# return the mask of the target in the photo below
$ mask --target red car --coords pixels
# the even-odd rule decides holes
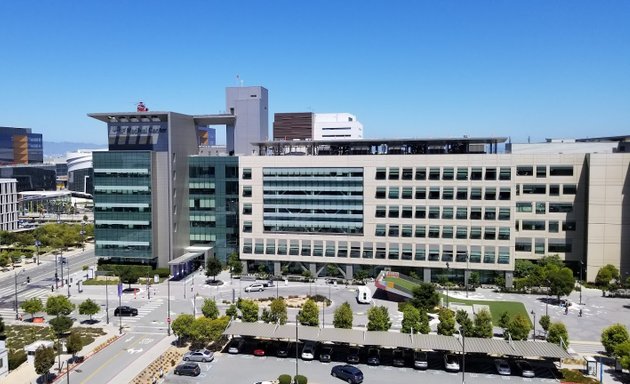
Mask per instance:
[[[266,343],[259,343],[253,351],[253,354],[256,356],[265,356],[267,347]]]

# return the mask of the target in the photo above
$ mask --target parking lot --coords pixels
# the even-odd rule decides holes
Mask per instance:
[[[276,379],[282,373],[294,375],[296,371],[295,342],[289,345],[289,357],[280,358],[274,355],[281,345],[277,342],[260,344],[257,340],[251,339],[244,344],[240,354],[229,354],[226,350],[215,354],[215,361],[211,363],[199,363],[202,373],[196,377],[182,377],[173,375],[172,370],[165,378],[165,383],[254,383],[259,381]],[[407,354],[405,367],[392,367],[392,349],[381,349],[381,364],[376,366],[367,365],[367,348],[362,348],[360,354],[360,363],[354,365],[362,370],[364,375],[364,383],[413,383],[417,382],[442,384],[449,383],[458,383],[462,381],[461,372],[446,372],[444,368],[443,352],[429,352],[428,357],[428,370],[417,370],[413,368],[413,359],[411,354]],[[517,383],[521,382],[542,383],[557,382],[555,366],[549,361],[529,361],[536,372],[536,378],[525,378],[515,375],[505,376],[497,375],[493,357],[467,355],[465,379],[466,383],[485,383],[510,381]],[[343,383],[330,375],[331,368],[338,364],[345,364],[348,347],[336,345],[333,349],[332,362],[324,364],[318,360],[318,353],[312,361],[298,360],[297,372],[308,377],[310,383],[320,384],[327,383]],[[254,356],[252,351],[265,347],[265,356]],[[297,349],[301,353],[301,342]]]

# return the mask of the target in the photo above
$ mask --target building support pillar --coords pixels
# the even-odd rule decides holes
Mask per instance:
[[[309,270],[312,276],[315,278],[317,277],[317,267],[316,263],[309,263]]]
[[[353,279],[353,265],[351,264],[346,264],[345,269],[345,277],[348,281],[349,280]]]
[[[432,269],[430,268],[426,268],[426,266],[423,270],[423,281],[426,283],[431,283],[431,273]]]
[[[505,274],[505,287],[508,288],[512,288],[513,286],[513,272],[511,271],[506,271]]]
[[[274,267],[273,272],[274,276],[280,276],[282,271],[281,268],[281,262],[277,261],[274,261],[273,264]]]

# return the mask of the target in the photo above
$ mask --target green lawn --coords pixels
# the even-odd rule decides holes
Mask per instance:
[[[491,313],[494,324],[497,324],[502,313],[507,311],[512,316],[520,313],[528,319],[529,317],[524,305],[520,302],[508,301],[498,301],[472,300],[449,297],[449,304],[455,303],[467,305],[479,304],[480,305],[488,305]],[[415,283],[404,279],[393,277],[387,277],[383,279],[384,283],[393,282],[395,288],[402,288],[407,291],[411,292],[416,285]],[[441,294],[444,304],[446,299],[446,294]]]

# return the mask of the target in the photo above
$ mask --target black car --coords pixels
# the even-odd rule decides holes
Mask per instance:
[[[137,316],[138,314],[138,309],[127,306],[118,306],[114,311],[114,316]]]
[[[328,346],[324,346],[321,350],[319,356],[320,363],[321,362],[330,362],[332,358],[332,347]]]
[[[363,374],[361,370],[351,365],[336,365],[331,370],[331,376],[339,378],[351,384],[359,384],[363,382]]]
[[[405,353],[403,349],[399,348],[398,348],[393,351],[392,365],[396,367],[401,367],[405,366]]]
[[[174,371],[174,374],[177,375],[193,376],[197,376],[201,373],[201,369],[197,363],[185,363],[177,366]]]
[[[360,360],[360,355],[359,357],[360,349],[357,347],[351,347],[348,352],[346,359],[347,362],[353,364],[358,364]]]
[[[370,348],[368,351],[367,364],[370,365],[379,365],[380,363],[380,352],[378,348]]]
[[[276,356],[279,357],[288,357],[290,348],[290,343],[288,342],[283,342],[281,343],[280,343],[276,350]]]

